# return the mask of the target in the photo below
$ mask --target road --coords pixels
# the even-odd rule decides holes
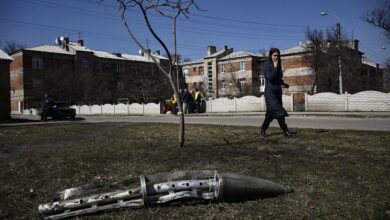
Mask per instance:
[[[358,130],[386,131],[390,131],[390,118],[370,118],[358,117],[360,118],[352,117],[330,116],[291,116],[285,119],[290,128],[303,128],[326,129]],[[192,115],[184,119],[187,124],[211,124],[224,125],[247,126],[259,126],[264,119],[264,115],[243,115],[215,116],[211,115],[203,116],[198,116]],[[168,116],[164,115],[165,116],[87,116],[83,116],[85,122],[90,122],[94,123],[103,122],[124,122],[147,123],[179,123],[179,120],[177,116]],[[271,123],[271,127],[277,127],[278,125],[276,119]]]

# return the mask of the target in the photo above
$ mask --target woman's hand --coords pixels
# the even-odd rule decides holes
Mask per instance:
[[[274,67],[277,68],[278,66],[279,60],[277,58],[273,63]]]

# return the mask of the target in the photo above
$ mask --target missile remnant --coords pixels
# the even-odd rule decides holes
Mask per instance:
[[[228,172],[221,172],[205,170],[198,171],[180,171],[165,173],[161,173],[150,175],[142,175],[138,178],[130,178],[123,181],[108,184],[94,185],[89,185],[73,188],[66,189],[55,194],[53,202],[39,205],[38,210],[41,215],[46,219],[58,219],[75,216],[89,214],[116,209],[138,207],[154,204],[159,204],[186,199],[194,199],[206,201],[217,201],[236,202],[270,197],[274,197],[280,195],[293,192],[292,188],[275,183],[271,181],[250,176]]]

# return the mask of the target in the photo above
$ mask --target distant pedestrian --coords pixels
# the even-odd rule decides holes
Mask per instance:
[[[178,111],[177,106],[178,108],[177,103],[177,99],[175,94],[173,94],[171,98],[171,110],[173,114],[177,114]]]
[[[264,93],[266,105],[266,113],[264,121],[261,127],[260,135],[264,138],[266,137],[266,131],[273,119],[277,119],[279,125],[283,132],[286,137],[292,137],[292,136],[288,129],[285,119],[288,115],[286,111],[283,107],[282,98],[282,87],[288,88],[290,86],[283,81],[283,74],[282,69],[279,49],[275,48],[271,48],[269,52],[269,59],[265,63],[264,67],[265,83],[265,91]]]
[[[192,113],[192,112],[194,101],[192,94],[186,89],[184,89],[183,96],[182,95],[183,107],[184,113],[187,114]]]
[[[201,93],[197,87],[195,90],[195,95],[194,99],[195,105],[195,109],[196,113],[201,113],[201,100],[202,96]]]
[[[49,114],[51,114],[54,103],[54,99],[49,94],[45,93],[41,108],[41,119],[42,121],[46,121]]]

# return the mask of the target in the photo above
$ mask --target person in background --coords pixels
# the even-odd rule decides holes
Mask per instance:
[[[182,95],[183,105],[183,109],[185,114],[187,114],[192,113],[193,105],[193,101],[194,103],[193,97],[190,92],[186,89],[184,89],[183,96]]]
[[[266,138],[266,131],[273,119],[277,119],[279,125],[283,132],[286,137],[292,137],[292,136],[288,129],[285,119],[288,115],[286,111],[283,107],[282,98],[282,88],[287,88],[290,86],[283,81],[283,75],[280,56],[280,50],[276,48],[271,48],[269,52],[269,59],[265,62],[264,66],[265,84],[265,89],[264,93],[266,105],[266,111],[265,118],[262,124],[260,134],[262,138]]]
[[[201,113],[200,111],[201,97],[202,99],[201,93],[197,87],[195,90],[195,95],[194,99],[195,105],[195,112],[197,113]]]
[[[171,98],[171,108],[172,108],[171,110],[173,114],[177,114],[178,110],[177,109],[177,99],[175,94],[173,94]]]
[[[49,94],[45,93],[44,98],[42,104],[42,108],[41,119],[42,121],[46,121],[49,114],[52,110],[54,104],[54,100]]]

